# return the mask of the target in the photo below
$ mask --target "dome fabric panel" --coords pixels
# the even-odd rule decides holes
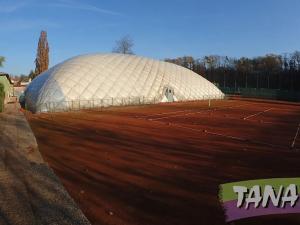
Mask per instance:
[[[114,105],[121,105],[129,99],[135,99],[159,102],[176,101],[184,101],[208,99],[209,98],[220,99],[225,96],[216,86],[201,76],[183,67],[166,62],[146,58],[133,55],[113,54],[91,54],[72,58],[57,65],[35,78],[28,87],[25,92],[25,99],[27,108],[34,112],[38,112],[49,111],[49,107],[54,104],[59,110],[67,110],[75,107],[74,104],[83,106],[87,102],[93,101],[94,107],[99,107],[99,104],[104,104],[109,100],[114,101]]]

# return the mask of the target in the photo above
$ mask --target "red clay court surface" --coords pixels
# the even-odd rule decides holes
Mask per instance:
[[[209,109],[207,101],[144,106],[111,108],[104,111],[93,111],[32,115],[27,115],[37,139],[41,153],[60,178],[71,195],[80,206],[92,224],[168,225],[225,224],[224,214],[218,199],[218,186],[223,183],[253,179],[300,176],[300,135],[296,135],[300,120],[300,104],[270,101],[257,101],[249,99],[214,100]],[[300,224],[300,215],[268,216],[237,221],[233,224]]]

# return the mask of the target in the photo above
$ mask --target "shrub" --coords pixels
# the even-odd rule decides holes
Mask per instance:
[[[4,100],[5,98],[4,85],[0,83],[0,111],[1,113],[4,109]]]

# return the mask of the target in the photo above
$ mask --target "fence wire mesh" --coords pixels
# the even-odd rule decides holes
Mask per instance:
[[[294,91],[283,90],[271,89],[266,89],[246,88],[232,88],[226,87],[228,88],[220,88],[225,94],[232,95],[240,95],[243,97],[249,97],[267,99],[290,101],[300,102],[300,92]]]
[[[70,111],[89,110],[100,110],[104,108],[118,106],[128,106],[143,105],[163,103],[161,97],[155,97],[149,98],[141,96],[143,97],[138,97],[116,98],[95,99],[89,100],[75,100],[69,101],[49,102],[37,105],[35,110],[33,110],[35,113],[50,112],[66,112]],[[183,99],[175,101],[178,102],[193,101],[215,99],[223,99],[225,96],[217,95],[205,95],[200,98],[196,98],[193,100],[185,100]],[[32,110],[30,109],[26,105],[26,109]]]

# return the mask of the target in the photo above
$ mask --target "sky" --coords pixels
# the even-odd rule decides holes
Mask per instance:
[[[243,56],[252,57],[273,53],[278,54],[300,50],[300,0],[253,0],[249,1],[237,0],[103,0],[0,0],[0,55],[5,57],[6,61],[0,71],[8,72],[13,75],[28,74],[30,70],[35,68],[34,61],[36,56],[37,44],[41,30],[47,30],[50,49],[50,67],[67,59],[75,56],[90,53],[104,53],[111,52],[117,40],[126,35],[130,35],[135,44],[133,50],[138,55],[160,59],[189,55],[199,58],[210,54],[227,55],[233,57],[239,57]]]

